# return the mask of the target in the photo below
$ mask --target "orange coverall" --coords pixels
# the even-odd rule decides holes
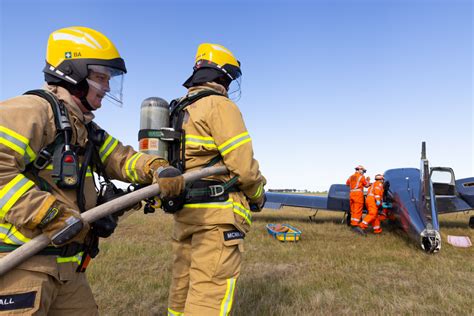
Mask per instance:
[[[369,225],[373,225],[373,233],[381,233],[382,231],[380,224],[380,218],[378,214],[378,210],[377,201],[381,206],[384,190],[382,181],[377,181],[371,185],[368,191],[366,202],[366,206],[368,211],[368,215],[364,219],[360,225],[361,229],[367,229]]]
[[[347,179],[346,183],[350,188],[350,199],[351,221],[351,226],[359,226],[362,216],[364,201],[364,191],[363,193],[364,187],[370,186],[366,180],[365,176],[359,173],[360,172],[356,172]]]

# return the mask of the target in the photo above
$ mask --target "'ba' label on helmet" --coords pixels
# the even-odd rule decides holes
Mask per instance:
[[[65,52],[65,57],[66,59],[70,59],[74,57],[75,58],[82,57],[81,53],[79,52]]]

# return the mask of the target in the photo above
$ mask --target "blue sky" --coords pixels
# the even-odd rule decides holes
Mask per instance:
[[[97,122],[117,138],[137,148],[140,101],[152,95],[169,100],[184,94],[185,90],[181,85],[191,72],[197,46],[204,42],[220,43],[230,49],[242,63],[242,97],[238,103],[253,141],[256,156],[268,181],[268,188],[290,188],[325,190],[330,184],[344,182],[356,164],[363,164],[372,178],[377,173],[396,167],[418,167],[422,140],[427,141],[428,158],[433,166],[452,166],[458,178],[474,176],[474,117],[472,93],[473,53],[473,5],[471,1],[449,0],[444,1],[398,0],[361,1],[355,0],[313,1],[96,1],[40,1],[4,0],[0,3],[0,99],[4,100],[41,85],[47,38],[52,31],[64,27],[78,25],[97,29],[112,39],[125,61],[128,69],[124,86],[125,104],[122,109],[108,105],[97,112]]]

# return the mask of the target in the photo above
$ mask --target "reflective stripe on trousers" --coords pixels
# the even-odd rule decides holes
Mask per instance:
[[[168,312],[167,315],[170,316],[183,316],[184,314],[185,313],[175,311],[170,308],[168,308]]]
[[[228,315],[231,310],[232,306],[235,287],[236,279],[234,278],[229,278],[231,279],[227,279],[227,289],[223,300],[222,301],[221,305],[220,316],[224,316]]]

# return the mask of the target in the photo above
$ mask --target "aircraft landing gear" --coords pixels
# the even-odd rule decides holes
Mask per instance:
[[[310,223],[311,222],[313,222],[314,221],[317,214],[319,210],[320,209],[316,209],[314,214],[309,216]]]

